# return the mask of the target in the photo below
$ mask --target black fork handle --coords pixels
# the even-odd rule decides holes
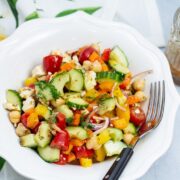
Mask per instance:
[[[117,158],[107,173],[104,177],[103,180],[118,180],[123,171],[128,163],[133,154],[133,149],[129,147],[125,148],[123,150]]]

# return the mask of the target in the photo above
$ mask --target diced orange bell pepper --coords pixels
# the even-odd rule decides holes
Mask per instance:
[[[134,103],[139,103],[140,101],[140,100],[137,96],[131,95],[132,96],[128,96],[127,101],[128,104],[131,105],[136,104]]]
[[[88,136],[91,137],[92,137],[93,133],[93,131],[89,129],[87,129]]]
[[[105,81],[103,83],[102,81],[99,85],[99,88],[102,90],[104,90],[108,92],[111,92],[114,85],[114,82],[109,81]]]
[[[82,112],[78,111],[76,113],[75,111],[74,118],[72,124],[72,125],[77,126],[80,124],[81,113]]]
[[[38,114],[36,112],[32,112],[34,113],[31,113],[27,119],[27,127],[31,129],[33,129],[38,125],[39,121]]]
[[[30,77],[28,78],[24,81],[24,85],[27,86],[33,85],[36,81],[37,83],[37,79],[34,77]]]
[[[111,122],[115,128],[122,129],[126,128],[128,125],[129,121],[125,120],[127,119],[122,118],[121,119],[113,120]]]
[[[73,147],[73,146],[70,142],[68,149],[69,150],[63,151],[63,154],[65,154],[69,155],[70,154]]]
[[[61,65],[60,69],[62,70],[60,71],[68,71],[75,68],[75,63],[73,62],[68,62],[70,63],[66,63],[62,65]]]
[[[100,56],[99,55],[95,50],[90,56],[89,59],[92,63],[93,62],[99,59]]]
[[[80,158],[80,165],[83,167],[91,167],[92,165],[92,159],[86,158]]]
[[[72,161],[76,160],[76,158],[75,154],[71,152],[68,156],[68,163],[72,162]]]
[[[85,141],[78,139],[71,139],[70,144],[72,144],[74,146],[82,146],[85,142]]]
[[[108,71],[109,69],[106,63],[102,63],[101,65],[102,67],[102,71]]]

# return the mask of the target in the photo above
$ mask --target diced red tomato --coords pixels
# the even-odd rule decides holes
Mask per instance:
[[[88,60],[90,56],[95,50],[92,46],[90,46],[85,48],[81,51],[81,52],[79,56],[79,61],[81,64],[86,60]]]
[[[64,114],[60,113],[58,113],[56,117],[57,121],[56,125],[60,128],[63,129],[67,128],[66,127],[66,118]]]
[[[68,161],[68,155],[64,154],[60,154],[60,158],[58,162],[55,162],[55,164],[61,165],[65,165]]]
[[[104,62],[105,60],[105,62],[109,60],[109,58],[111,50],[109,47],[108,49],[104,49],[103,54],[102,52],[102,57],[101,57]]]
[[[58,148],[64,151],[68,150],[70,139],[68,132],[65,130],[64,131],[56,133],[56,134],[51,143],[50,146],[54,148]]]
[[[47,73],[49,72],[54,73],[59,71],[60,70],[60,66],[62,62],[62,57],[58,55],[50,55],[43,58],[43,65],[44,69]]]
[[[145,123],[146,120],[146,116],[143,110],[139,107],[131,107],[130,112],[130,121],[134,123],[136,126],[140,126]]]
[[[89,158],[93,156],[94,152],[92,149],[88,149],[84,146],[75,146],[74,145],[73,150],[75,154],[76,158],[79,158],[77,159],[84,157],[85,158]]]

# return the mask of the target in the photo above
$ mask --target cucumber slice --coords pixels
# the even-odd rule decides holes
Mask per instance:
[[[88,107],[88,103],[84,100],[81,98],[70,98],[67,100],[67,104],[70,108],[83,109],[84,109]]]
[[[47,83],[44,81],[40,81],[36,83],[35,84],[35,90],[38,98],[39,98],[44,101],[49,101],[55,99],[57,99],[59,96],[59,94],[56,89],[52,84],[48,83]]]
[[[70,93],[65,93],[63,97],[64,99],[73,98],[80,98],[81,96],[82,95],[78,92],[68,92]]]
[[[106,151],[106,156],[108,156],[119,155],[123,149],[123,148],[127,147],[127,145],[120,141],[113,142],[112,140],[109,141],[104,144],[105,153]]]
[[[127,57],[123,51],[124,50],[121,50],[119,46],[115,46],[117,47],[114,47],[110,54],[109,64],[113,69],[117,71],[125,74],[129,73],[129,71],[128,67],[129,63]]]
[[[133,123],[129,123],[127,127],[124,129],[123,130],[124,133],[130,133],[134,135],[138,134],[137,133],[137,131],[135,125]]]
[[[98,113],[101,115],[105,114],[106,112],[114,110],[115,106],[116,102],[115,104],[115,99],[111,97],[106,97],[108,98],[102,98],[99,100],[99,104]]]
[[[57,74],[50,82],[57,90],[60,94],[62,97],[64,95],[64,91],[63,90],[65,86],[66,83],[69,82],[70,78],[69,77],[69,73],[67,72],[62,72],[64,73]]]
[[[13,90],[10,90],[10,89],[6,91],[6,98],[7,102],[13,104],[13,105],[17,105],[19,108],[20,111],[22,108],[22,99],[17,91]]]
[[[112,140],[115,141],[121,141],[123,138],[123,134],[121,130],[116,128],[107,128],[108,131]]]
[[[66,87],[70,90],[73,91],[77,92],[81,92],[82,88],[83,90],[84,82],[84,78],[81,70],[73,69],[70,71],[69,72],[70,78],[70,82],[68,83]]]
[[[25,147],[34,148],[32,147],[37,147],[37,144],[34,138],[36,136],[33,134],[30,134],[20,137],[20,144]]]
[[[70,127],[72,126],[66,128],[66,129],[68,132],[70,136],[70,138],[77,138],[81,140],[87,139],[88,138],[88,134],[86,130],[81,127]]]
[[[48,162],[55,162],[59,161],[60,157],[60,150],[56,148],[52,148],[49,146],[47,146],[43,148],[42,147],[38,147],[37,150],[39,154],[42,159]]]
[[[116,82],[120,82],[124,80],[124,74],[115,72],[99,72],[96,74],[96,78],[97,82],[102,83],[100,82],[109,81]]]
[[[57,111],[60,112],[65,115],[66,119],[67,124],[68,123],[71,123],[73,119],[73,111],[70,109],[69,108],[67,105],[62,105],[58,107],[57,106]]]
[[[50,127],[48,123],[44,122],[43,121],[39,127],[38,131],[35,136],[35,138],[34,138],[39,147],[43,147],[42,148],[46,146],[50,143],[52,136],[50,129]]]

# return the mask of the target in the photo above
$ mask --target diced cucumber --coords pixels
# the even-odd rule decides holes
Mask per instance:
[[[120,141],[117,141],[115,142],[111,140],[109,141],[104,144],[104,148],[106,153],[106,156],[111,156],[120,154],[124,147],[125,149],[127,147],[127,145]]]
[[[65,84],[69,82],[70,78],[69,79],[69,74],[68,72],[64,72],[59,74],[58,73],[55,77],[54,76],[50,82],[57,90],[60,94],[62,96],[64,95],[64,91],[63,90],[65,86]]]
[[[54,148],[49,147],[51,146],[47,146],[43,148],[42,147],[38,147],[37,150],[39,154],[42,159],[48,162],[55,162],[59,161],[60,157],[60,149]]]
[[[115,46],[117,47],[114,47],[110,54],[109,62],[108,60],[110,66],[115,70],[122,73],[126,74],[129,73],[128,65],[129,65],[127,57],[123,51],[124,50],[121,50],[119,46]]]
[[[83,109],[84,109],[88,107],[88,103],[84,100],[81,98],[70,98],[67,100],[67,104],[70,108]]]
[[[49,101],[55,99],[57,99],[59,96],[59,94],[53,85],[49,83],[47,83],[44,81],[40,81],[36,83],[35,84],[35,90],[38,98],[39,98],[44,101]]]
[[[33,134],[27,134],[27,135],[20,137],[20,144],[25,147],[34,148],[32,147],[37,147],[37,144],[34,138],[36,136]]]
[[[66,119],[67,124],[68,123],[71,123],[73,119],[73,111],[70,109],[69,108],[67,105],[62,105],[58,107],[57,106],[57,111],[60,112],[65,115]]]
[[[88,138],[88,134],[86,130],[81,127],[69,127],[71,126],[67,127],[66,129],[68,132],[71,138],[77,138],[81,140],[87,139]]]
[[[96,74],[96,78],[97,82],[102,83],[100,82],[109,81],[116,82],[120,82],[124,80],[124,74],[123,74],[116,72],[99,72]]]
[[[128,125],[124,130],[123,128],[124,133],[130,133],[134,135],[138,134],[137,133],[137,131],[135,125],[132,123],[128,123]]]
[[[44,122],[43,121],[39,127],[38,131],[35,136],[35,140],[39,147],[43,147],[42,148],[46,146],[50,143],[52,136],[50,129],[50,127],[48,123]]]
[[[108,131],[112,140],[115,141],[121,141],[123,138],[123,134],[121,130],[116,128],[109,128],[111,127],[107,128]]]
[[[67,92],[69,93],[65,93],[63,97],[64,99],[73,98],[78,98],[82,95],[78,92]]]
[[[69,90],[77,92],[81,92],[82,88],[83,90],[84,82],[84,78],[81,70],[75,69],[71,69],[73,70],[69,71],[70,81],[66,86]]]
[[[98,113],[101,115],[105,114],[106,112],[114,110],[115,106],[116,102],[115,104],[115,99],[111,97],[106,97],[108,98],[102,98],[99,100],[99,104]]]
[[[9,90],[6,91],[6,98],[7,102],[12,104],[18,106],[19,110],[23,109],[22,108],[22,99],[17,91],[9,89]]]

